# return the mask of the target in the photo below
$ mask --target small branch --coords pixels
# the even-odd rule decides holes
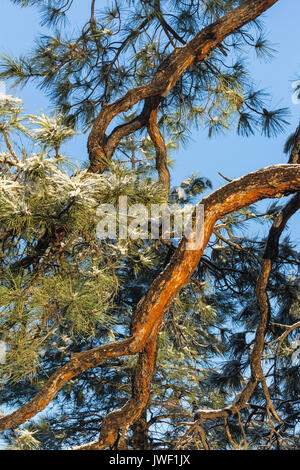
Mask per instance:
[[[297,322],[292,325],[279,325],[275,323],[273,323],[274,325],[279,326],[282,328],[286,329],[286,330],[281,336],[274,340],[268,343],[268,347],[269,346],[277,342],[278,342],[278,346],[276,354],[277,355],[280,349],[281,345],[284,340],[291,332],[292,331],[297,328],[300,328],[300,321],[298,322]]]
[[[288,163],[299,164],[300,162],[300,158],[299,160],[300,154],[300,123],[295,133],[294,142],[293,149],[292,149]]]
[[[225,176],[220,172],[217,173],[222,177],[222,178],[228,182],[231,182],[233,180]]]
[[[245,249],[241,246],[226,238],[222,235],[216,230],[214,230],[214,235],[215,233],[216,237],[220,239],[230,246],[238,250],[243,250]]]
[[[229,442],[233,448],[233,449],[237,449],[238,446],[237,445],[232,438],[229,427],[228,423],[228,419],[226,416],[224,419],[224,422],[226,434],[228,438]]]

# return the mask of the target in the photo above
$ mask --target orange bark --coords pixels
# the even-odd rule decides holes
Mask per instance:
[[[140,366],[136,371],[135,384],[137,388],[129,401],[121,410],[111,413],[103,423],[100,440],[93,444],[97,449],[112,446],[116,442],[118,430],[131,423],[139,416],[147,402],[153,369],[156,338],[163,318],[175,295],[188,280],[197,266],[213,230],[216,220],[226,214],[267,197],[280,197],[287,191],[300,191],[300,171],[298,165],[280,165],[255,172],[231,183],[202,201],[205,207],[204,243],[198,250],[188,251],[186,240],[182,240],[170,262],[154,282],[146,295],[139,303],[133,316],[132,323],[131,336],[125,340],[73,355],[68,363],[53,374],[38,394],[28,403],[10,415],[0,418],[0,430],[7,429],[26,421],[44,409],[66,382],[89,368],[97,366],[114,357],[140,353]],[[122,137],[148,124],[157,150],[157,166],[163,169],[161,174],[166,179],[164,147],[163,139],[156,125],[156,119],[160,97],[166,96],[189,66],[206,58],[211,51],[220,45],[227,36],[256,18],[279,0],[249,0],[201,31],[185,46],[175,49],[159,67],[150,83],[128,91],[125,96],[110,104],[104,105],[94,124],[88,140],[88,147],[91,164],[89,169],[94,172],[103,172],[106,168],[106,158],[110,158]],[[140,116],[131,122],[117,128],[106,138],[105,131],[113,118],[130,108],[141,100],[145,100],[144,109]]]
[[[227,214],[265,198],[274,198],[284,196],[287,191],[300,191],[300,165],[275,165],[249,174],[226,185],[202,200],[205,210],[205,219],[203,228],[204,238],[204,244],[197,250],[192,251],[187,249],[188,241],[183,239],[170,261],[163,271],[155,280],[147,293],[138,304],[132,320],[131,336],[123,341],[113,343],[73,355],[68,363],[53,374],[38,394],[28,403],[9,415],[0,418],[0,431],[22,423],[34,416],[46,406],[69,379],[78,375],[89,368],[98,366],[111,358],[143,352],[146,347],[153,347],[162,321],[165,314],[176,294],[189,279],[197,266],[213,231],[214,225],[217,220]]]
[[[187,44],[174,50],[160,65],[149,83],[130,90],[122,97],[110,104],[104,104],[100,113],[96,119],[88,139],[88,149],[90,160],[90,171],[102,173],[107,167],[107,159],[111,159],[114,151],[121,138],[145,126],[150,117],[145,115],[145,109],[141,120],[135,119],[123,126],[119,126],[108,136],[104,135],[112,120],[121,113],[127,111],[139,102],[145,100],[145,108],[152,108],[147,100],[151,97],[167,96],[178,80],[187,69],[195,63],[203,60],[217,47],[221,44],[224,39],[235,31],[256,18],[276,3],[279,0],[248,0],[239,7],[228,13],[211,25],[204,28]]]

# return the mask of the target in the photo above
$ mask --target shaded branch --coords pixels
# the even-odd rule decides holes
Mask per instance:
[[[288,162],[294,164],[299,163],[300,149],[300,124],[299,124],[294,137],[294,142],[293,147],[291,152],[290,157]]]
[[[73,448],[73,450],[104,450],[108,448],[117,450],[119,441],[123,441],[128,430],[131,425],[141,414],[148,402],[152,377],[154,371],[156,360],[156,340],[158,331],[154,331],[152,336],[143,350],[139,355],[137,366],[136,366],[132,383],[132,396],[121,409],[113,411],[106,416],[102,424],[99,440],[79,447]]]
[[[11,267],[12,272],[17,273],[21,269],[27,268],[32,265],[38,264],[40,259],[44,256],[49,246],[54,246],[58,244],[66,235],[66,229],[62,226],[57,226],[53,224],[51,227],[46,229],[45,232],[38,241],[32,254],[24,256],[23,258],[15,262]]]
[[[214,23],[201,30],[190,42],[179,48],[175,48],[169,55],[160,65],[149,83],[129,90],[125,95],[114,102],[109,104],[103,103],[101,112],[96,119],[88,138],[88,150],[90,161],[90,168],[94,171],[104,172],[107,167],[107,160],[112,157],[111,149],[115,147],[110,141],[115,139],[114,130],[108,138],[106,135],[106,131],[109,125],[114,118],[122,113],[127,111],[139,102],[151,97],[166,97],[187,68],[203,60],[217,47],[222,43],[225,38],[246,24],[255,19],[279,0],[249,0],[225,15]],[[136,130],[134,125],[132,132]]]
[[[251,376],[249,382],[239,396],[237,403],[222,410],[198,410],[195,415],[195,419],[206,420],[211,419],[224,418],[227,423],[227,417],[240,411],[243,407],[248,406],[248,401],[255,389],[258,383],[261,382],[267,403],[267,409],[271,411],[274,417],[282,424],[282,420],[278,415],[271,400],[261,363],[261,358],[265,343],[265,335],[270,319],[270,304],[267,289],[273,261],[278,257],[279,239],[288,221],[297,211],[300,207],[300,195],[298,192],[285,206],[276,217],[269,232],[266,246],[262,261],[261,268],[256,287],[256,296],[260,313],[260,321],[255,335],[253,351],[250,358]],[[292,153],[298,162],[300,148],[297,150],[300,143],[300,134],[298,128],[298,135]]]
[[[167,197],[168,196],[170,187],[170,174],[168,169],[167,160],[167,151],[165,143],[164,138],[161,133],[159,127],[157,123],[157,117],[160,101],[159,97],[153,100],[156,104],[155,108],[151,111],[147,127],[149,135],[154,145],[156,152],[156,168],[158,172],[159,181],[164,189]]]

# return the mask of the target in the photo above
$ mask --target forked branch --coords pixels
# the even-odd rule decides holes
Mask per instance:
[[[191,41],[181,47],[174,49],[160,65],[149,83],[129,90],[124,96],[109,104],[104,103],[100,112],[95,121],[88,139],[88,149],[90,161],[90,171],[101,173],[106,170],[108,161],[112,158],[114,152],[122,138],[146,126],[150,119],[151,111],[157,112],[155,103],[151,102],[150,97],[156,97],[158,101],[162,97],[166,97],[187,69],[206,59],[213,50],[220,45],[225,38],[258,17],[265,11],[275,4],[279,0],[247,0],[240,6],[225,15],[210,25],[201,30]],[[140,102],[145,100],[144,108],[141,114],[130,122],[115,128],[108,137],[105,131],[114,118],[127,111]],[[162,156],[159,151],[158,156]]]
[[[46,407],[67,381],[90,368],[98,366],[106,361],[120,356],[131,355],[139,353],[149,346],[153,348],[164,316],[176,294],[190,278],[197,266],[213,231],[216,221],[226,215],[265,198],[275,198],[280,197],[291,191],[300,191],[300,165],[275,165],[249,174],[231,182],[211,194],[202,200],[205,218],[200,238],[195,240],[195,233],[192,234],[190,242],[183,238],[169,263],[152,284],[149,290],[139,303],[134,313],[132,320],[131,336],[124,340],[72,355],[70,361],[52,375],[37,395],[29,402],[14,412],[0,419],[0,430],[4,430],[23,423],[31,418]],[[196,250],[188,249],[192,240],[196,243]],[[224,412],[222,416],[225,419],[228,413]],[[104,440],[101,445],[105,445]]]

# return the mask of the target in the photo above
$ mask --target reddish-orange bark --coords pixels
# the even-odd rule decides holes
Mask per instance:
[[[28,403],[13,413],[0,418],[0,431],[22,423],[35,415],[45,407],[68,380],[91,367],[98,366],[111,358],[143,352],[147,344],[153,348],[162,320],[175,295],[190,277],[197,266],[213,230],[216,220],[225,215],[264,198],[274,198],[283,196],[287,191],[300,191],[300,166],[296,165],[277,165],[260,170],[233,181],[202,200],[205,210],[205,219],[203,228],[204,238],[204,244],[197,250],[191,251],[187,249],[187,241],[183,239],[164,271],[155,280],[147,293],[139,303],[133,316],[131,336],[123,341],[113,343],[73,355],[68,363],[53,374],[38,394]]]
[[[205,221],[203,229],[203,245],[193,251],[187,250],[187,240],[182,241],[168,265],[153,283],[148,292],[138,305],[132,319],[131,336],[125,340],[73,355],[68,363],[53,374],[38,394],[28,403],[10,415],[0,418],[0,431],[22,423],[43,410],[66,382],[89,368],[97,366],[110,359],[120,356],[140,353],[139,362],[134,380],[132,397],[121,409],[109,414],[103,424],[99,441],[85,447],[102,449],[116,444],[119,430],[123,430],[141,414],[148,400],[151,378],[153,373],[156,339],[163,318],[176,294],[191,276],[197,266],[213,230],[216,220],[225,215],[264,198],[281,197],[287,191],[300,191],[300,170],[298,165],[278,165],[248,175],[227,185],[223,188],[213,193],[202,201],[205,208]],[[122,97],[113,103],[104,105],[94,124],[88,140],[88,147],[90,159],[90,171],[95,172],[103,172],[106,168],[106,160],[111,158],[121,138],[147,125],[156,148],[157,158],[157,166],[161,181],[167,188],[168,180],[164,143],[156,123],[158,107],[161,96],[166,96],[187,68],[204,59],[230,34],[256,18],[279,0],[248,0],[241,5],[198,33],[188,44],[174,50],[162,63],[149,83],[129,91]],[[105,133],[113,118],[143,100],[145,100],[144,108],[140,116],[123,126],[119,126],[107,137]]]
[[[113,153],[121,138],[146,125],[149,119],[149,114],[155,107],[149,98],[167,96],[170,91],[187,68],[204,59],[229,35],[246,24],[255,19],[279,0],[248,0],[239,7],[228,13],[211,25],[204,28],[187,44],[174,50],[160,65],[149,83],[130,90],[122,97],[110,104],[104,104],[100,113],[96,119],[88,139],[88,147],[91,171],[102,173],[107,167],[107,160],[112,158]],[[104,135],[112,120],[121,113],[127,111],[139,102],[145,100],[144,110],[141,115],[123,126],[119,126],[108,136]]]

